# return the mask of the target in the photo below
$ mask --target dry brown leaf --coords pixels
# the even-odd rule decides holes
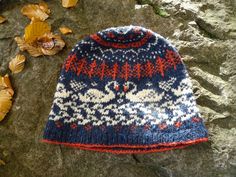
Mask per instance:
[[[32,21],[31,24],[30,24],[25,28],[25,32],[24,37],[25,42],[30,43],[34,42],[37,38],[45,34],[45,33],[49,33],[51,30],[51,29],[50,25],[46,22],[36,21]]]
[[[48,14],[50,14],[51,11],[50,10],[48,7],[48,5],[44,2],[40,2],[39,5],[40,9],[41,9]]]
[[[11,102],[12,96],[7,90],[1,90],[0,93],[0,121],[2,121],[7,113],[8,113],[12,105],[12,100]]]
[[[31,56],[36,57],[43,55],[41,48],[37,47],[37,46],[35,47],[25,42],[24,39],[23,39],[19,37],[15,37],[15,41],[16,41],[21,51],[26,51],[24,50],[28,51]]]
[[[14,93],[14,92],[11,85],[10,80],[8,75],[4,75],[6,76],[0,76],[0,121],[2,121],[7,113],[8,113],[12,105],[12,101],[11,100]]]
[[[62,0],[62,6],[66,8],[68,8],[73,7],[77,4],[78,0]]]
[[[72,33],[72,30],[70,28],[66,27],[60,27],[59,29],[62,34],[68,34]]]
[[[7,83],[8,85],[7,79],[9,79],[9,77],[4,77],[6,76],[2,77],[1,75],[0,80],[0,90],[2,90],[8,88],[8,86]]]
[[[24,55],[21,55],[19,54],[15,56],[16,57],[12,59],[9,63],[9,68],[12,72],[13,73],[17,73],[21,72],[24,68],[24,64],[26,59]]]
[[[0,158],[0,167],[2,165],[6,165],[6,163],[2,160]]]
[[[46,34],[40,38],[38,38],[38,44],[41,49],[43,53],[43,54],[48,55],[54,55],[60,51],[61,50],[62,50],[65,45],[65,43],[59,35],[55,35],[51,33],[47,34],[49,33]]]
[[[6,18],[2,16],[0,16],[0,24],[4,23],[6,20]]]
[[[31,56],[36,57],[43,55],[43,53],[41,49],[42,48],[36,47],[35,47],[28,45],[27,50]]]
[[[65,45],[65,43],[59,35],[55,35],[51,33],[47,33],[42,36],[37,38],[32,45],[29,44],[24,41],[25,40],[19,37],[16,37],[15,40],[17,43],[21,51],[27,50],[33,57],[35,57],[43,55],[54,55],[60,51],[61,50],[62,50]]]
[[[7,90],[13,97],[14,92],[12,88],[11,83],[9,77],[9,76],[7,73],[6,75],[2,77],[1,75],[0,78],[0,90]]]
[[[43,3],[35,4],[29,4],[24,6],[21,10],[22,14],[26,16],[31,19],[34,18],[42,20],[40,21],[45,21],[49,16],[50,10],[45,2],[41,2]]]
[[[14,39],[17,43],[19,48],[20,48],[21,51],[25,51],[27,47],[26,46],[24,39],[20,37],[15,37]],[[27,43],[27,45],[28,45],[28,44]]]
[[[51,29],[50,25],[46,22],[38,21],[39,20],[33,18],[33,20],[25,29],[25,33],[23,38],[19,37],[15,37],[15,41],[16,41],[21,51],[25,51],[25,50],[29,52],[31,56],[36,57],[43,55],[54,55],[60,51],[65,45],[65,43],[59,35],[55,35],[51,33]]]

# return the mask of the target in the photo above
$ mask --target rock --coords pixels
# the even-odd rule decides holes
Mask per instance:
[[[235,168],[236,167],[235,160],[235,156],[231,156],[231,155],[235,155],[236,143],[236,138],[235,140],[236,133],[236,129],[234,128],[231,129],[227,131],[225,129],[221,128],[218,126],[212,128],[214,132],[215,132],[213,137],[212,138],[213,142],[212,147],[213,153],[214,151],[214,155],[213,157],[215,161],[215,167],[218,168],[222,168],[226,169],[227,168],[232,167],[232,172],[234,172],[233,168]]]
[[[225,2],[218,0],[218,2],[212,1],[208,1],[210,2],[206,3],[204,9],[200,13],[196,20],[198,25],[207,33],[212,37],[215,38],[223,39],[228,38],[236,38],[235,33],[236,19],[234,15],[233,17],[233,12],[234,10],[230,2],[226,1]],[[209,7],[211,8],[206,8]]]
[[[197,23],[195,21],[191,21],[187,24],[193,27],[197,28]]]
[[[139,4],[135,5],[135,9],[139,9],[148,7],[149,5],[148,4],[142,5],[137,5]]]
[[[34,58],[23,52],[27,58],[25,69],[17,75],[12,75],[7,68],[11,58],[17,54],[19,50],[14,40],[14,36],[22,36],[24,28],[30,21],[21,14],[20,10],[23,5],[30,2],[36,2],[31,0],[12,1],[0,0],[1,14],[9,20],[0,26],[0,74],[9,73],[11,78],[15,93],[12,109],[4,121],[0,123],[0,158],[7,164],[0,167],[0,176],[7,177],[39,177],[43,176],[58,177],[103,177],[107,176],[120,177],[128,176],[143,177],[186,177],[190,176],[201,177],[234,177],[236,173],[236,144],[235,140],[236,130],[236,70],[235,13],[236,6],[234,1],[212,0],[168,0],[150,1],[154,3],[158,3],[166,9],[170,15],[167,19],[154,13],[153,9],[150,5],[137,9],[138,5],[135,0],[100,0],[80,1],[75,8],[67,9],[63,8],[60,2],[55,0],[47,1],[52,12],[48,21],[52,26],[52,31],[59,33],[58,28],[63,25],[70,27],[74,33],[63,37],[66,42],[66,48],[54,56],[45,56]],[[40,143],[53,98],[57,81],[62,64],[73,46],[86,35],[108,27],[130,24],[144,26],[162,35],[174,44],[179,51],[192,79],[194,92],[203,118],[209,131],[211,141],[181,149],[157,153],[133,155],[117,155],[87,151],[56,145],[49,145]]]

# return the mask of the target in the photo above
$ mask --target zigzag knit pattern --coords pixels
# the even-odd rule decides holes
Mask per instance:
[[[172,149],[183,148],[192,144],[208,141],[208,131],[205,126],[196,104],[192,89],[191,81],[185,66],[179,54],[174,46],[160,35],[144,27],[131,25],[125,26],[108,28],[86,37],[82,40],[78,42],[69,54],[62,67],[51,109],[45,129],[44,133],[43,142],[61,144],[86,150],[90,150],[115,153],[145,153],[163,151]]]

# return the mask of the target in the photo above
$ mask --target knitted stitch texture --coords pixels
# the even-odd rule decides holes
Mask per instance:
[[[139,26],[131,26],[111,27],[90,35],[78,42],[69,54],[63,64],[54,97],[54,99],[45,129],[42,141],[48,143],[61,144],[86,150],[90,150],[115,153],[145,153],[163,151],[172,149],[183,148],[192,144],[208,141],[208,131],[205,126],[200,114],[193,94],[191,82],[185,66],[176,48],[165,38],[149,29]]]

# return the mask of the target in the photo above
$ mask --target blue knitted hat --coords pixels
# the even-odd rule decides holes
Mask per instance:
[[[44,133],[43,142],[61,144],[86,150],[91,150],[115,153],[143,153],[163,151],[179,148],[183,148],[189,145],[199,143],[204,141],[208,141],[208,131],[205,126],[197,107],[188,73],[175,47],[160,35],[150,30],[143,27],[130,25],[131,26],[114,27],[106,29],[90,35],[78,42],[69,54],[62,67],[55,94],[54,99]]]

